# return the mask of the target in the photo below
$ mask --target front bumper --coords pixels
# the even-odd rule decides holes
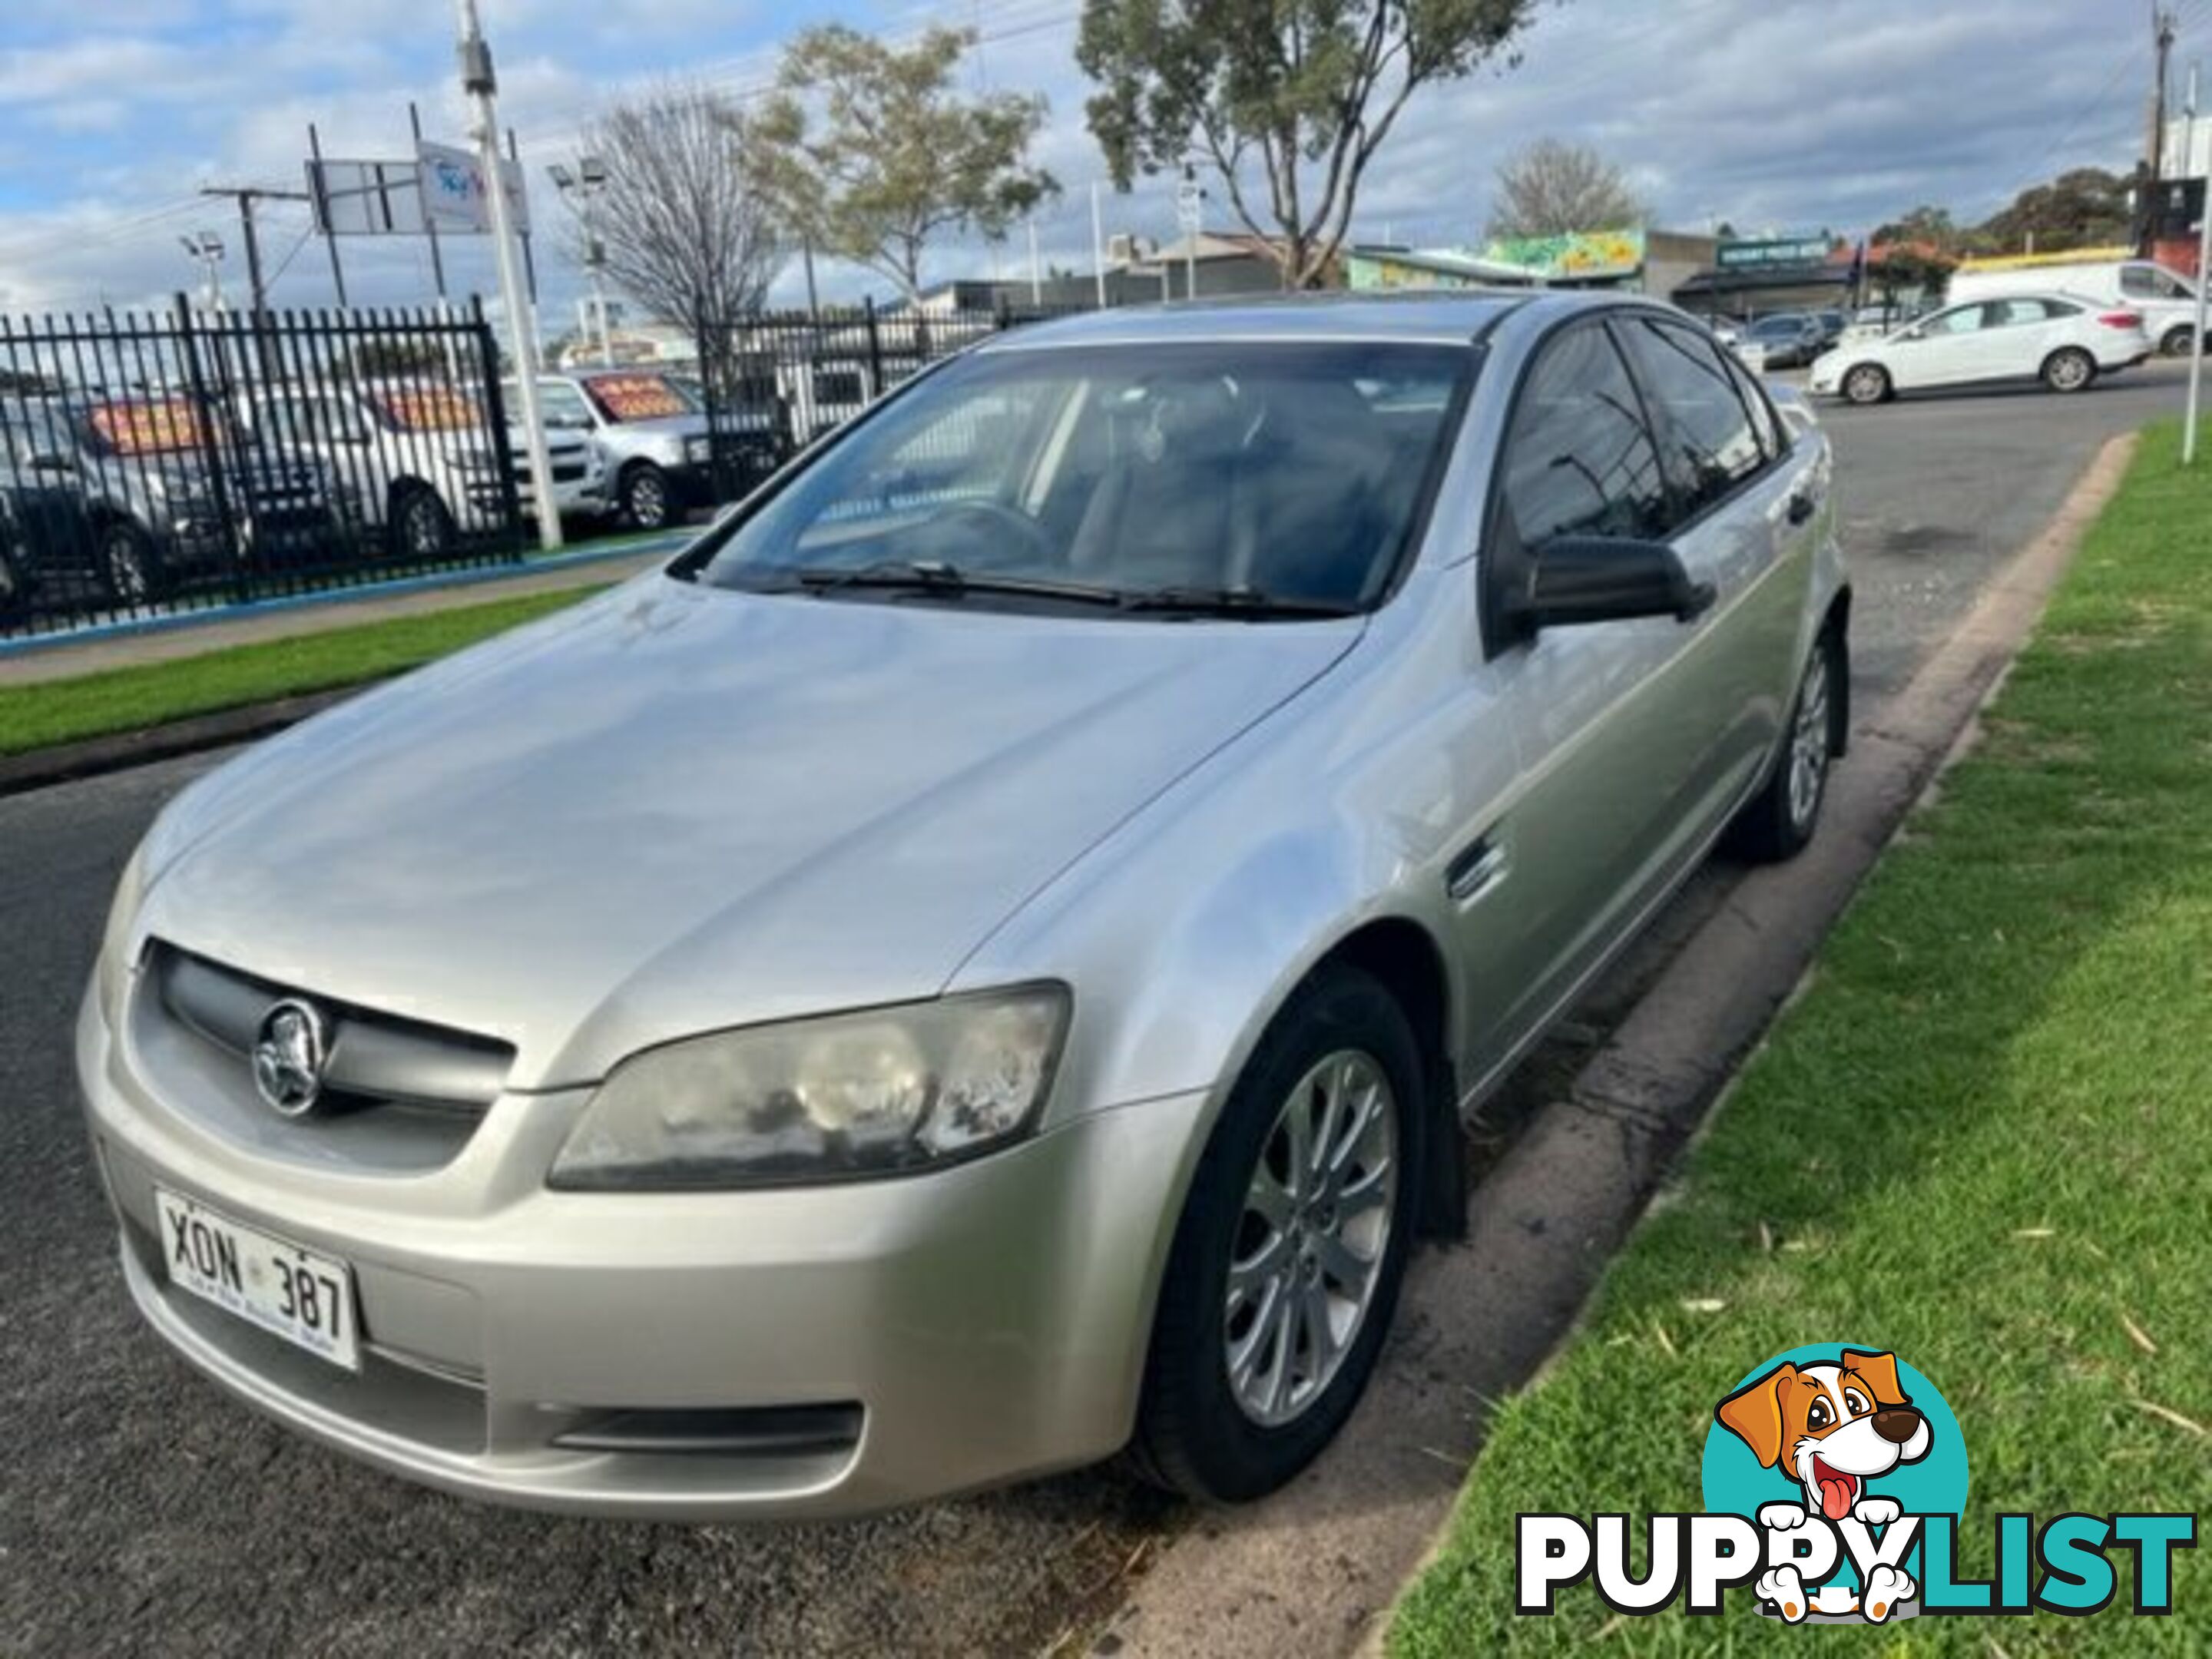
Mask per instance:
[[[125,1278],[147,1320],[178,1352],[231,1391],[289,1426],[396,1474],[460,1494],[541,1509],[670,1519],[791,1518],[854,1515],[1098,1460],[1119,1449],[1133,1425],[1153,1296],[1202,1119],[1202,1092],[1088,1114],[1007,1152],[930,1175],[894,1181],[748,1194],[585,1194],[547,1191],[541,1175],[583,1103],[583,1092],[501,1097],[442,1168],[374,1177],[254,1146],[195,1106],[196,1072],[164,1093],[150,1086],[134,1015],[114,1034],[89,997],[77,1029],[77,1061],[100,1169],[122,1232]],[[329,1366],[169,1285],[158,1240],[156,1184],[351,1264],[365,1358],[358,1375]],[[732,1426],[733,1438],[680,1450],[612,1432],[636,1424]],[[797,1438],[750,1431],[797,1419],[811,1426]]]

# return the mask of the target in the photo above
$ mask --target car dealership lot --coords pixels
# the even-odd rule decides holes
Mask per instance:
[[[471,1507],[371,1474],[261,1424],[167,1358],[128,1310],[75,1113],[67,1034],[115,872],[159,801],[207,762],[195,759],[0,802],[0,930],[14,946],[0,1030],[0,1206],[20,1223],[15,1248],[0,1259],[1,1389],[18,1434],[0,1513],[0,1651],[191,1651],[248,1647],[376,1652],[501,1645],[550,1652],[626,1646],[681,1651],[1018,1650],[1043,1645],[1080,1613],[1110,1601],[1133,1557],[1181,1516],[1116,1474],[1096,1472],[842,1528],[689,1530],[549,1520]],[[2007,554],[2042,526],[2100,441],[2177,401],[2179,370],[2159,367],[2069,399],[2010,392],[1832,413],[1848,544],[1857,563],[1856,691],[1864,707],[1900,685]],[[1654,962],[1648,951],[1596,1004],[1608,1011]],[[1730,877],[1717,868],[1680,904],[1709,905]]]

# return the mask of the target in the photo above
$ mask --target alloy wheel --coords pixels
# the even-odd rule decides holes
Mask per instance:
[[[103,559],[112,593],[119,602],[135,605],[145,603],[150,595],[150,582],[138,538],[128,526],[118,526],[110,531],[104,544]]]
[[[1801,689],[1790,755],[1789,807],[1792,822],[1802,829],[1810,824],[1820,805],[1830,758],[1830,698],[1828,653],[1824,649],[1814,650]]]
[[[1316,1062],[1289,1093],[1265,1139],[1247,1189],[1232,1247],[1223,1313],[1224,1357],[1231,1395],[1244,1416],[1264,1427],[1277,1427],[1297,1419],[1327,1389],[1344,1362],[1375,1299],[1398,1198],[1397,1109],[1388,1077],[1376,1059],[1358,1050],[1339,1050]]]
[[[666,483],[656,470],[643,469],[633,474],[625,490],[625,507],[633,525],[641,529],[658,529],[665,524],[669,511]]]
[[[1887,379],[1881,369],[1869,366],[1865,366],[1853,370],[1846,379],[1844,390],[1850,401],[1860,404],[1871,404],[1881,402],[1887,388]]]
[[[2063,392],[2079,391],[2087,385],[2094,372],[2094,366],[2084,353],[2066,350],[2052,359],[2047,371],[2049,380],[2054,389]]]

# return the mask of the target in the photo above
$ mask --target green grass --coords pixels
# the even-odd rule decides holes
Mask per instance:
[[[2175,1617],[1919,1618],[1881,1632],[1791,1630],[1756,1615],[1748,1590],[1731,1591],[1723,1618],[1614,1620],[1586,1584],[1565,1592],[1552,1620],[1513,1615],[1512,1535],[1519,1511],[1698,1510],[1699,1454],[1715,1401],[1749,1369],[1800,1343],[1846,1340],[1891,1348],[1941,1389],[1962,1423],[1973,1484],[1960,1534],[1961,1573],[1988,1575],[1994,1513],[2212,1509],[2212,1438],[2159,1413],[2212,1426],[2212,471],[2181,473],[2175,429],[2154,429],[1987,720],[1983,738],[1890,854],[1822,951],[1814,976],[1601,1288],[1582,1333],[1534,1386],[1500,1405],[1439,1557],[1400,1603],[1388,1642],[1395,1659],[1575,1648],[1604,1634],[1600,1651],[2008,1654],[2212,1652],[2212,1543],[2175,1558]]]
[[[356,684],[399,672],[568,605],[601,588],[590,586],[520,597],[216,650],[203,655],[0,690],[0,756],[128,731],[276,698]]]

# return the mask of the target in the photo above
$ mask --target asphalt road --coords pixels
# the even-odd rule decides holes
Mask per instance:
[[[76,1114],[68,1036],[115,873],[161,801],[212,759],[202,757],[0,801],[0,1214],[9,1220],[0,1271],[0,1654],[609,1652],[733,1654],[1035,1651],[1111,1605],[1150,1547],[1185,1522],[1182,1511],[1108,1469],[856,1525],[770,1530],[605,1525],[491,1510],[414,1489],[291,1438],[216,1394],[139,1328],[128,1308]],[[1867,708],[1899,686],[1966,610],[1993,569],[2043,526],[2103,440],[2179,404],[2179,371],[2159,366],[2069,401],[2027,393],[1832,412],[1849,542],[1857,567],[1857,693]],[[1626,1006],[1729,880],[1719,867],[1700,881],[1512,1092],[1533,1099]],[[1492,1144],[1511,1132],[1510,1104],[1487,1128]]]

